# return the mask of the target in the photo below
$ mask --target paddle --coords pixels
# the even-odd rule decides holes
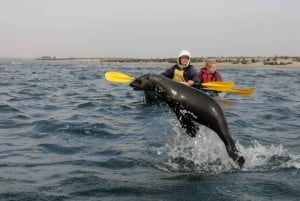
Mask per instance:
[[[105,79],[112,82],[121,82],[121,83],[133,81],[134,79],[134,77],[132,77],[123,73],[114,71],[109,71],[105,73]]]
[[[112,82],[118,82],[122,83],[132,81],[134,80],[134,77],[132,77],[123,73],[114,71],[109,71],[105,73],[105,79]],[[216,82],[212,82],[202,83],[203,86],[214,89],[215,88],[224,87],[229,88],[233,87],[234,83],[231,81],[218,82],[220,81]]]
[[[234,82],[230,81],[218,82],[220,81],[216,82],[212,82],[202,83],[202,85],[208,88],[210,88],[217,91],[228,92],[229,92],[241,95],[249,95],[253,93],[254,92],[254,88],[242,89],[238,89],[232,88],[234,84]],[[113,71],[109,71],[105,73],[105,78],[107,81],[124,83],[127,82],[134,80],[134,77],[130,76],[120,72]]]
[[[219,87],[215,86],[217,87],[214,87],[214,90],[218,91],[227,92],[233,93],[241,95],[250,95],[254,92],[254,88],[242,89],[233,88]]]
[[[232,81],[216,81],[214,82],[210,82],[202,83],[202,86],[210,88],[221,87],[223,87],[230,88],[234,86],[234,82]]]

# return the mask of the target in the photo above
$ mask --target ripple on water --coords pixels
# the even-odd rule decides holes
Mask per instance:
[[[44,153],[53,153],[65,155],[70,155],[75,154],[83,150],[86,147],[78,146],[70,146],[54,144],[46,143],[43,143],[38,145],[38,147],[42,149]]]
[[[1,115],[3,115],[3,113],[21,113],[19,112],[21,111],[16,108],[8,104],[0,104],[0,107]]]
[[[82,103],[77,106],[78,109],[83,108],[83,109],[90,108],[94,108],[96,105],[91,102],[85,102],[87,103]]]
[[[27,191],[22,192],[22,190],[21,190],[17,192],[13,192],[3,193],[0,195],[0,197],[1,200],[12,201],[18,200],[27,201],[39,200],[56,201],[62,201],[66,199],[68,197],[61,195],[50,195],[47,193],[43,193],[35,191],[31,192],[25,192]]]

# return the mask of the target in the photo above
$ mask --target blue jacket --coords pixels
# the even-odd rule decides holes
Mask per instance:
[[[198,89],[201,88],[201,81],[199,80],[198,73],[196,69],[193,65],[190,65],[184,68],[183,69],[184,71],[183,76],[185,80],[185,81],[192,80],[194,81],[193,87],[198,88]],[[175,68],[180,69],[181,69],[178,65],[173,65],[173,66],[165,70],[166,71],[162,73],[162,75],[171,79],[173,79],[174,75]]]

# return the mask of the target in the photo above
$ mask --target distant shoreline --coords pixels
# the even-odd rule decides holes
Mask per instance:
[[[280,65],[281,64],[270,65],[266,65],[262,62],[256,62],[258,63],[241,64],[225,63],[217,63],[218,67],[245,67],[262,68],[300,68],[300,62],[294,62],[290,64]],[[204,63],[200,63],[200,65],[204,65]]]
[[[261,68],[259,67],[266,68],[282,68],[287,67],[296,68],[300,68],[300,57],[220,57],[222,58],[215,57],[212,58],[216,58],[218,67],[252,67]],[[59,61],[71,61],[87,63],[97,63],[101,65],[104,64],[111,64],[116,65],[124,63],[127,64],[132,64],[155,65],[170,66],[176,63],[176,58],[151,59],[127,58],[67,58],[62,58],[50,57],[46,56],[46,57],[37,58],[36,60]],[[191,64],[197,67],[204,66],[204,57],[197,57],[191,59]]]
[[[262,62],[250,63],[245,64],[239,63],[219,62],[217,63],[217,67],[222,68],[250,68],[300,68],[300,62],[295,62],[294,60],[294,62],[287,64],[283,65],[277,64],[271,65],[267,65]],[[112,65],[131,64],[135,66],[140,65],[159,66],[166,67],[171,66],[175,64],[175,62],[171,63],[167,62],[156,62],[158,61],[152,62],[146,62],[142,61],[138,62],[131,62],[127,61],[119,62],[111,62],[109,61],[101,62],[100,63],[98,59],[78,59],[74,60],[50,60],[53,61],[62,62],[66,61],[81,62],[79,63],[96,64],[103,65],[107,64]],[[200,68],[206,64],[203,62],[195,62],[191,61],[191,64],[195,66],[196,68]]]
[[[132,67],[141,66],[158,67],[156,66],[166,67],[173,66],[176,62],[176,58],[158,59],[152,59],[118,58],[58,58],[48,57],[46,58],[0,58],[1,59],[6,59],[14,61],[17,63],[22,63],[22,60],[34,60],[38,61],[59,62],[74,62],[90,64],[103,65],[118,66],[123,64],[132,65]],[[238,61],[239,57],[231,57],[230,63],[222,58],[217,58],[217,67],[222,68],[300,68],[300,57],[289,57],[286,59],[281,58],[277,59],[264,57],[266,58],[258,57],[256,60],[254,56],[251,61],[248,57],[247,59],[240,61]],[[199,58],[192,58],[191,63],[193,65],[197,68],[199,68],[205,65],[204,61],[199,61]]]

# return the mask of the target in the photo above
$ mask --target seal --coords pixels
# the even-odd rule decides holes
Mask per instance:
[[[228,125],[223,111],[219,104],[210,96],[200,90],[193,88],[172,80],[161,75],[155,74],[146,74],[134,79],[129,85],[135,90],[145,90],[154,91],[160,94],[169,107],[174,111],[182,127],[190,137],[195,137],[195,136],[199,128],[199,124],[206,126],[218,134],[218,135],[225,145],[228,155],[242,168],[245,162],[244,156],[239,156],[238,151],[228,129]]]

